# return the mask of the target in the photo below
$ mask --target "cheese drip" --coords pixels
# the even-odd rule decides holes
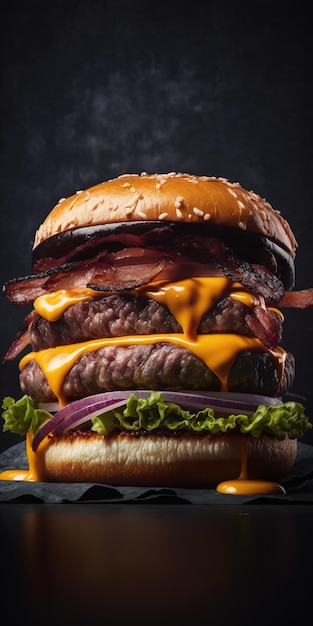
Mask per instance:
[[[88,288],[76,288],[69,290],[59,290],[55,292],[38,297],[34,302],[34,308],[40,316],[51,322],[57,321],[69,307],[79,302],[93,299],[97,293],[101,293]]]
[[[264,347],[258,339],[234,334],[209,334],[197,335],[197,329],[204,314],[223,296],[232,297],[251,307],[257,304],[265,307],[263,298],[244,290],[240,284],[223,277],[199,277],[180,281],[173,283],[159,281],[139,288],[130,293],[153,299],[167,306],[172,314],[182,327],[182,333],[146,335],[138,335],[90,340],[74,344],[55,347],[27,354],[20,362],[21,371],[30,360],[35,360],[47,378],[50,387],[61,404],[66,404],[62,394],[62,388],[64,379],[77,360],[85,353],[109,346],[149,345],[164,342],[179,345],[191,351],[207,365],[220,380],[222,391],[227,391],[227,381],[230,369],[238,353],[246,349],[265,351],[271,354],[273,359],[277,362],[282,374],[285,355],[285,351],[279,347],[270,350]],[[51,321],[58,319],[68,307],[77,302],[103,296],[103,293],[87,289],[75,289],[68,291],[63,290],[37,298],[33,306],[41,316]]]
[[[226,296],[241,302],[249,307],[258,304],[265,307],[264,301],[262,297],[244,290],[240,284],[223,277],[201,277],[170,283],[161,281],[129,291],[129,293],[153,299],[167,306],[175,318],[183,328],[185,334],[194,335],[203,316],[221,297]],[[70,290],[61,290],[38,297],[34,302],[34,308],[41,317],[51,322],[57,321],[69,307],[79,302],[91,300],[97,297],[105,297],[104,293],[87,288],[75,288]],[[281,311],[275,308],[269,308],[284,320],[283,315]]]
[[[26,436],[26,451],[29,468],[28,470],[24,469],[17,470],[15,469],[10,469],[6,470],[0,474],[0,480],[9,480],[33,482],[41,481],[45,479],[45,454],[46,450],[49,445],[49,438],[45,437],[35,452],[32,449],[33,432],[29,430]]]

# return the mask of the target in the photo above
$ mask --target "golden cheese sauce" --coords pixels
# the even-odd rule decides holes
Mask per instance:
[[[188,279],[174,283],[156,283],[154,287],[139,289],[139,293],[164,305],[168,308],[176,320],[181,326],[186,337],[196,339],[198,326],[205,313],[210,310],[213,306],[223,295],[227,295],[230,290],[230,285],[234,285],[226,277],[211,278],[204,277],[200,278]]]
[[[133,294],[145,296],[166,305],[182,328],[183,332],[176,334],[138,335],[99,339],[32,352],[22,358],[19,365],[21,371],[30,360],[35,360],[43,371],[53,392],[63,406],[66,402],[62,395],[63,382],[67,374],[79,358],[85,353],[109,346],[124,346],[165,342],[179,345],[190,350],[208,366],[220,380],[222,391],[227,391],[227,382],[230,369],[238,353],[244,349],[261,350],[269,352],[279,365],[282,375],[286,352],[280,347],[270,350],[264,347],[258,339],[234,334],[209,334],[197,335],[197,329],[204,314],[224,295],[240,301],[250,307],[257,304],[265,307],[263,298],[248,292],[238,283],[223,277],[200,277],[172,283],[159,281],[134,290]],[[69,291],[62,290],[37,298],[33,306],[40,315],[50,321],[57,321],[67,308],[78,302],[105,295],[90,289],[73,289]],[[282,489],[278,484],[261,481],[249,481],[246,472],[246,450],[242,450],[242,472],[238,479],[221,483],[217,489],[224,493],[273,493],[276,488]],[[48,442],[47,437],[36,452],[32,451],[30,434],[27,438],[27,454],[29,461],[29,470],[9,470],[0,474],[0,479],[11,480],[39,480],[43,473],[43,451]],[[276,313],[281,315],[280,311],[273,309]]]
[[[270,481],[255,479],[249,479],[247,468],[248,460],[248,437],[242,434],[241,439],[241,470],[238,478],[221,482],[216,488],[217,491],[221,493],[235,495],[269,495],[278,494],[283,495],[286,493],[284,487],[277,483]]]
[[[210,310],[216,301],[225,295],[241,301],[249,307],[264,300],[259,296],[245,291],[239,283],[231,281],[225,277],[201,277],[188,279],[172,283],[163,281],[157,281],[147,286],[140,287],[128,292],[153,299],[167,306],[176,319],[180,323],[186,334],[188,334],[188,328],[194,332],[206,311]],[[34,307],[38,314],[49,321],[55,321],[63,315],[66,309],[78,302],[90,300],[98,296],[104,296],[104,292],[99,292],[86,288],[76,288],[69,290],[61,290],[38,297],[34,302]],[[187,321],[186,315],[190,317]]]
[[[232,495],[285,495],[286,492],[282,485],[275,482],[260,480],[255,480],[240,478],[222,482],[217,486],[216,490],[221,493]]]
[[[38,297],[34,302],[34,308],[40,316],[51,322],[58,320],[67,308],[79,302],[93,299],[98,292],[88,288],[77,288],[69,290],[59,290],[53,293]]]
[[[35,453],[32,449],[32,445],[33,435],[31,431],[29,431],[26,436],[26,450],[29,467],[29,470],[13,470],[15,469],[6,470],[0,474],[0,480],[10,480],[17,481],[21,480],[31,482],[42,481],[45,474],[45,466],[44,455],[46,447],[49,445],[49,440],[47,436],[39,445]]]

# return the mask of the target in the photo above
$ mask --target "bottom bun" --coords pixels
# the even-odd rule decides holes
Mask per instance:
[[[122,434],[105,437],[89,433],[77,433],[52,439],[45,452],[45,480],[55,482],[92,482],[112,485],[143,486],[202,487],[215,487],[222,481],[238,478],[240,474],[243,445],[243,438],[248,440],[247,472],[250,479],[277,480],[290,472],[295,460],[297,449],[297,440],[286,438],[282,441],[265,434],[256,439],[249,435],[229,434],[198,436],[183,435],[179,436],[151,435],[136,437],[129,434]]]

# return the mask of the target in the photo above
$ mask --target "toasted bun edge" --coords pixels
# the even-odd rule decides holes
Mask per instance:
[[[184,487],[214,487],[221,481],[238,478],[241,467],[241,435],[225,434],[202,436],[183,435],[179,437],[154,435],[137,437],[121,435],[105,437],[96,434],[84,435],[75,434],[52,439],[50,444],[46,449],[44,461],[45,469],[45,480],[56,482],[94,482],[112,485],[120,485]],[[266,435],[255,438],[248,435],[248,477],[252,479],[276,480],[289,473],[295,461],[297,449],[297,440],[286,438],[282,440]]]

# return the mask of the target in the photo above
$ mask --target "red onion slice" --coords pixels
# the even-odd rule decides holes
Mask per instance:
[[[57,436],[66,431],[73,428],[77,428],[78,426],[95,417],[103,414],[107,412],[115,409],[121,406],[125,406],[125,399],[122,400],[111,402],[108,404],[104,405],[103,401],[91,405],[87,408],[80,409],[69,415],[60,422],[59,422],[54,430],[55,435]]]
[[[42,426],[35,435],[32,444],[33,452],[37,449],[42,440],[49,434],[53,432],[58,424],[67,417],[72,415],[76,411],[84,409],[88,410],[94,403],[102,401],[103,409],[112,404],[117,400],[125,401],[129,395],[129,392],[105,392],[74,401],[61,409]],[[86,421],[90,418],[86,418]]]
[[[75,406],[79,405],[77,409],[67,415],[60,421],[56,425],[54,432],[57,436],[71,428],[76,428],[88,420],[124,405],[131,392],[125,392],[125,396],[120,400],[115,400],[110,393],[111,399],[108,399],[108,392],[104,400],[99,400],[98,396],[92,396],[86,406],[81,406],[80,402],[75,402]],[[238,411],[252,412],[250,404],[238,401],[234,404],[234,400],[226,399],[221,400],[219,396],[193,394],[193,393],[170,392],[164,391],[162,393],[164,401],[174,403],[186,408],[191,408],[194,410],[207,408],[208,404],[214,408],[222,407],[230,412]],[[132,393],[138,398],[146,398],[150,396],[151,391],[145,390],[134,390]],[[255,409],[258,406],[254,404]]]

